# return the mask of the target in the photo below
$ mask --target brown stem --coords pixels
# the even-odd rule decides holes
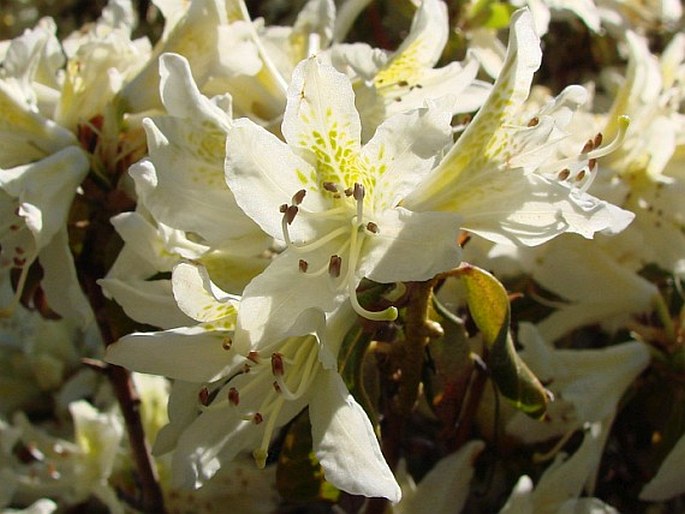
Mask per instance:
[[[163,495],[156,469],[145,434],[140,413],[140,398],[131,379],[130,372],[122,367],[85,359],[84,364],[100,370],[109,380],[123,416],[134,463],[137,471],[140,487],[141,502],[140,509],[147,513],[162,514],[166,513]],[[111,212],[101,209],[93,216],[83,239],[83,250],[77,259],[77,268],[80,282],[89,301],[104,343],[107,346],[113,343],[122,335],[112,320],[112,312],[107,307],[107,301],[96,281],[105,275],[107,267],[105,251],[114,237],[112,225],[108,222]],[[113,192],[106,198],[99,198],[98,195],[104,195],[87,179],[84,183],[84,189],[103,204],[110,205],[117,192]]]
[[[404,318],[404,338],[394,346],[389,371],[397,385],[397,393],[390,403],[383,424],[383,453],[392,469],[396,466],[400,457],[400,449],[407,420],[413,409],[418,396],[419,387],[421,382],[424,359],[424,351],[431,338],[437,336],[435,324],[429,318],[429,313],[433,281],[409,283],[408,301]]]

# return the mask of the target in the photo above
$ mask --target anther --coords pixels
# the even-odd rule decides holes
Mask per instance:
[[[581,169],[577,175],[576,176],[574,180],[578,182],[582,181],[585,176],[586,173],[584,169]]]
[[[206,406],[209,404],[209,391],[207,387],[203,387],[199,390],[198,395],[198,399],[201,405]]]
[[[250,351],[247,356],[247,359],[255,363],[255,364],[259,363],[259,355],[257,351]]]
[[[593,159],[589,159],[588,163],[588,167],[590,171],[593,171],[595,167],[596,169],[597,163],[597,159],[595,158],[591,158]]]
[[[601,144],[603,140],[603,134],[600,132],[596,134],[596,135],[593,142],[594,146],[594,148],[598,148]]]
[[[570,176],[570,169],[566,168],[565,168],[559,172],[558,176],[559,180],[564,181]]]
[[[293,195],[292,200],[293,204],[296,206],[301,204],[306,194],[306,189],[302,189],[298,191]]]
[[[239,405],[240,401],[239,393],[237,389],[235,387],[231,387],[228,392],[228,399],[231,404],[235,406]]]
[[[342,258],[337,255],[332,255],[330,258],[328,270],[330,276],[334,278],[338,278],[340,276],[342,264]]]
[[[529,127],[533,127],[538,125],[540,120],[539,119],[536,115],[535,117],[531,118],[528,123],[527,126]]]
[[[379,228],[377,224],[373,222],[368,222],[366,226],[366,229],[370,232],[374,234],[376,234],[379,232]]]
[[[592,139],[588,139],[585,144],[581,152],[583,154],[589,153],[591,151],[595,149],[594,141]]]
[[[277,381],[274,381],[272,384],[274,391],[280,394],[282,391],[280,386]]]
[[[300,259],[298,265],[299,271],[305,274],[308,268],[308,263],[306,260],[302,259]]]
[[[336,184],[332,182],[325,181],[322,185],[324,189],[325,190],[333,193],[337,193],[338,192],[338,188]]]
[[[365,195],[365,190],[364,186],[360,183],[356,183],[354,184],[353,195],[354,199],[359,202],[363,200]]]
[[[225,337],[222,342],[222,348],[227,351],[231,349],[233,341],[232,340],[230,337]]]
[[[284,214],[285,219],[287,224],[291,225],[297,214],[299,210],[297,206],[296,205],[292,205],[288,207],[287,208]]]
[[[279,212],[284,213],[288,210],[288,204],[283,204],[279,206]]]
[[[263,415],[258,412],[256,412],[253,417],[252,420],[256,426],[262,423],[263,421]]]
[[[349,197],[352,196],[354,191],[352,187],[345,189],[344,192],[345,196]]]
[[[284,372],[284,366],[282,354],[276,352],[272,354],[271,361],[272,372],[274,376],[283,376]]]

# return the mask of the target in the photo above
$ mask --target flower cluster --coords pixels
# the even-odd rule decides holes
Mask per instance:
[[[0,211],[0,364],[0,441],[8,490],[0,493],[0,505],[35,512],[98,504],[112,512],[219,511],[229,501],[243,512],[282,512],[292,505],[327,506],[347,512],[443,513],[460,512],[542,513],[631,511],[649,501],[676,508],[685,489],[677,476],[685,454],[682,399],[685,395],[685,203],[685,37],[675,29],[683,13],[679,2],[574,2],[407,2],[397,13],[385,2],[308,0],[288,27],[252,17],[244,0],[152,1],[151,11],[164,17],[157,42],[132,38],[138,15],[129,0],[111,0],[98,20],[61,40],[51,17],[0,45]],[[585,85],[569,83],[543,60],[541,37],[553,42],[561,26],[605,49],[584,65]],[[628,481],[636,492],[623,497],[616,486]],[[268,19],[270,2],[257,2]]]

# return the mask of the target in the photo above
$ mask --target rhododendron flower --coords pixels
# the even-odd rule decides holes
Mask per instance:
[[[382,283],[407,280],[425,280],[458,264],[460,253],[456,241],[459,216],[449,213],[414,213],[400,206],[401,200],[433,166],[436,154],[450,141],[449,114],[430,107],[393,117],[380,126],[372,139],[362,147],[360,141],[360,124],[348,78],[313,58],[301,63],[294,72],[282,129],[287,145],[249,120],[237,120],[227,136],[226,178],[238,204],[266,233],[285,242],[285,251],[244,289],[237,326],[248,332],[252,341],[280,339],[308,311],[332,312],[349,297],[356,312],[369,319],[388,320],[397,316],[394,308],[372,313],[359,304],[355,290],[363,277]]]

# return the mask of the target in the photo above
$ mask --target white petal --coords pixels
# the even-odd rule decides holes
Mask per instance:
[[[342,302],[347,294],[346,290],[336,291],[328,273],[315,277],[306,277],[298,268],[299,255],[287,251],[274,260],[264,272],[258,276],[245,288],[239,308],[238,327],[249,334],[249,338],[255,345],[259,341],[277,341],[289,335],[302,335],[318,329],[324,312],[331,312]],[[321,254],[326,266],[331,253],[324,250]],[[312,266],[319,264],[312,262]]]
[[[365,412],[348,392],[340,376],[335,371],[324,371],[317,383],[317,389],[310,403],[309,411],[310,415],[314,450],[323,468],[326,479],[337,487],[347,492],[372,497],[384,497],[393,502],[398,502],[401,497],[401,491],[382,454],[372,426]]]
[[[171,283],[167,280],[124,280],[113,278],[106,278],[98,280],[98,285],[100,285],[108,298],[112,298],[123,308],[125,313],[134,320],[164,329],[186,326],[192,323],[192,319],[182,312],[178,307],[172,293]]]
[[[174,296],[180,309],[188,316],[198,321],[211,321],[226,318],[234,321],[237,315],[237,304],[240,298],[225,293],[212,284],[205,268],[188,263],[179,263],[174,269],[172,275],[172,281]]]
[[[224,375],[234,367],[244,362],[237,340],[233,341],[233,331],[213,329],[207,330],[201,326],[177,328],[161,332],[133,333],[108,346],[105,358],[108,362],[120,365],[131,370],[165,376],[170,378],[199,383],[212,381]],[[234,343],[230,350],[225,349],[226,337]]]
[[[440,460],[419,483],[415,492],[410,498],[404,498],[395,510],[400,514],[453,514],[460,513],[470,493],[470,483],[474,473],[474,465],[477,458],[485,447],[485,443],[481,441],[470,441],[457,451]]]
[[[226,146],[226,159],[225,166],[226,180],[235,197],[237,203],[263,230],[274,238],[283,239],[281,223],[282,215],[278,209],[284,204],[291,204],[293,195],[303,188],[318,187],[316,172],[310,165],[291,151],[286,145],[272,134],[248,120],[237,120],[230,131]],[[315,194],[308,194],[302,204],[319,211],[321,207]],[[300,234],[296,233],[296,237],[307,238],[311,233]]]
[[[288,97],[282,129],[283,134],[288,144],[306,160],[318,163],[317,173],[312,185],[320,187],[322,182],[330,182],[341,185],[344,189],[359,181],[359,172],[354,165],[354,160],[359,153],[361,128],[360,120],[354,104],[354,95],[348,78],[330,66],[321,63],[314,57],[300,63],[294,71],[288,93]]]
[[[685,460],[685,435],[681,437],[661,465],[656,475],[644,487],[640,493],[639,498],[644,501],[664,501],[685,493],[685,484],[683,481],[682,471]]]
[[[416,213],[398,207],[383,214],[379,221],[379,233],[369,236],[368,249],[358,273],[378,282],[387,283],[399,281],[415,281],[428,280],[438,273],[449,270],[458,265],[461,259],[461,252],[457,243],[460,221],[459,215],[438,212]]]

